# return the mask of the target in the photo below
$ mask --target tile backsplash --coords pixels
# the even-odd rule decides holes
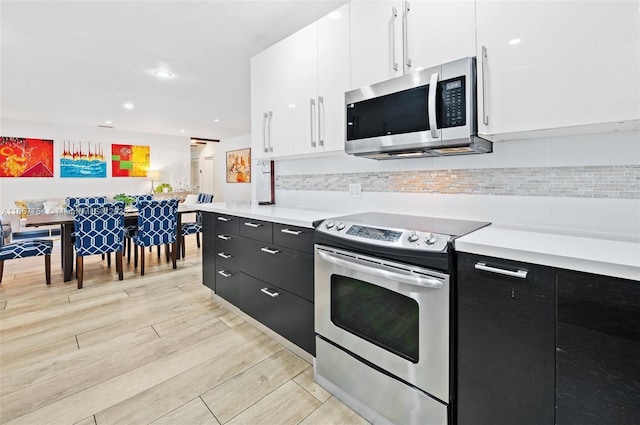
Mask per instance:
[[[276,190],[348,191],[350,183],[360,183],[364,192],[422,193],[429,194],[463,194],[501,196],[570,197],[579,198],[640,199],[640,165],[612,165],[608,166],[527,167],[513,168],[440,169],[436,170],[393,171],[311,174],[276,175]]]

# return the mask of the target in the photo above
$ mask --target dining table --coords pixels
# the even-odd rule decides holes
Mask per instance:
[[[74,230],[74,214],[70,212],[64,212],[60,213],[31,215],[27,216],[25,227],[33,227],[59,225],[61,229],[60,234],[61,260],[61,265],[63,270],[64,282],[72,280],[73,271],[74,247],[73,248],[72,234]],[[182,223],[182,215],[188,213],[194,213],[198,211],[198,205],[180,203],[178,207],[178,211],[176,231],[176,249],[178,254],[181,248],[180,246],[181,242],[180,231]],[[138,214],[137,210],[131,210],[127,209],[125,212],[125,226],[137,224]]]

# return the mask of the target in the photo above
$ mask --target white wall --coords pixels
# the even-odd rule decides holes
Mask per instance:
[[[0,123],[0,132],[2,136],[54,139],[54,178],[0,178],[0,209],[15,209],[14,200],[29,199],[57,199],[69,196],[96,195],[112,196],[118,193],[138,194],[150,192],[151,182],[141,177],[130,178],[126,177],[111,178],[111,160],[107,159],[107,178],[60,178],[60,161],[61,140],[86,141],[97,142],[103,144],[105,154],[110,154],[111,144],[150,145],[151,168],[160,170],[160,182],[168,182],[176,189],[181,182],[189,182],[190,160],[190,139],[185,136],[171,136],[130,132],[96,127],[86,127],[47,123],[3,119]]]
[[[635,199],[616,199],[614,194],[609,198],[594,198],[538,196],[508,196],[420,193],[363,192],[361,198],[352,198],[347,191],[325,191],[276,190],[277,204],[281,206],[303,207],[344,212],[359,211],[378,211],[488,221],[498,223],[544,227],[593,233],[617,234],[621,238],[640,239],[640,195]],[[340,153],[332,156],[307,159],[279,160],[276,164],[276,175],[299,175],[446,169],[492,169],[522,167],[567,167],[601,165],[640,165],[640,131],[513,141],[494,144],[494,153],[479,155],[381,161],[358,158]]]
[[[214,202],[228,202],[232,201],[239,202],[249,202],[251,199],[251,190],[255,177],[252,169],[252,183],[226,183],[226,152],[251,147],[251,136],[248,134],[241,136],[222,140],[221,142],[208,144],[204,152],[210,153],[203,153],[204,156],[211,155],[211,146],[214,150],[215,158],[215,193]]]

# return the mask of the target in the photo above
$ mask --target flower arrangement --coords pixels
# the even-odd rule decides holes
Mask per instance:
[[[155,193],[171,192],[172,191],[172,187],[170,184],[166,183],[161,183],[161,184],[157,186],[154,190]]]

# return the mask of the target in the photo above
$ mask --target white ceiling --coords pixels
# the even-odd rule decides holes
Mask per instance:
[[[347,0],[296,0],[280,1],[210,0],[60,1],[0,0],[1,49],[0,54],[0,104],[2,118],[91,126],[104,125],[108,119],[114,128],[129,131],[221,139],[250,133],[250,57],[347,2]],[[169,69],[175,76],[162,80],[152,73],[158,69]],[[124,102],[134,103],[134,110],[123,109]]]

